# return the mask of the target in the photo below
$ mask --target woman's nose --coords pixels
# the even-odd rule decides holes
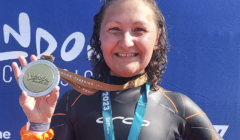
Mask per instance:
[[[122,47],[127,49],[127,48],[135,46],[134,45],[134,38],[131,34],[130,32],[127,32],[123,33],[121,38],[119,42]]]

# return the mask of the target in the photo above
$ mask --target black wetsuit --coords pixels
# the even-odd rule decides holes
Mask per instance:
[[[163,91],[149,91],[147,107],[139,136],[139,140],[173,140],[177,139],[190,140],[216,140],[222,139],[215,130],[214,130],[210,121],[200,108],[190,99],[184,95],[179,93],[162,90]],[[102,119],[102,112],[101,91],[98,92],[91,96],[82,95],[78,92],[74,90],[70,90],[64,94],[58,102],[55,112],[55,114],[52,119],[51,126],[54,130],[55,135],[53,140],[105,140]],[[145,89],[145,85],[142,86],[122,91],[110,92],[113,120],[115,139],[118,140],[127,140],[135,110],[136,104],[141,94]],[[110,83],[121,85],[131,80],[137,77],[125,78],[110,76]]]

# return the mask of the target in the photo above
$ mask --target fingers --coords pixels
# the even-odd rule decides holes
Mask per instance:
[[[18,78],[20,74],[20,69],[19,71],[18,65],[15,61],[14,63],[13,61],[12,66],[14,73],[15,78],[18,84]]]
[[[22,68],[26,66],[28,64],[26,60],[23,56],[19,56],[19,58],[18,58],[22,66]],[[34,55],[31,55],[30,59],[32,60],[30,61],[36,61],[37,59],[38,58]]]
[[[57,100],[59,96],[59,88],[60,90],[59,86],[58,86],[54,87],[54,88],[50,95],[47,99],[48,104],[52,107],[54,107],[56,104]]]
[[[18,78],[20,74],[20,71],[17,63],[15,61],[14,63],[13,61],[12,66],[14,73],[15,78],[18,84]],[[27,61],[26,60],[23,56],[19,56],[18,58],[22,66],[22,68],[26,66],[27,65]]]
[[[15,61],[14,63],[13,61],[12,66],[14,73],[15,78],[18,83],[18,78],[20,74],[20,71],[17,63]],[[19,56],[18,58],[20,63],[22,67],[23,68],[28,64],[26,60],[23,56]],[[30,57],[31,61],[36,61],[37,59],[38,58],[34,55],[31,55],[31,59]]]
[[[22,68],[23,68],[27,65],[27,61],[26,60],[23,56],[19,56],[18,58],[20,63],[21,63]]]
[[[32,60],[30,61],[36,61],[37,59],[38,58],[34,55],[31,55],[30,59]]]

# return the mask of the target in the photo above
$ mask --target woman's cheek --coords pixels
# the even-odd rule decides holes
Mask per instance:
[[[118,42],[119,38],[117,35],[111,34],[106,36],[106,42],[108,43],[112,43],[110,44]]]

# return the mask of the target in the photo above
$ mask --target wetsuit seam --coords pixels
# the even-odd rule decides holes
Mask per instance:
[[[72,90],[67,91],[66,104],[66,114],[64,119],[65,119],[66,124],[63,125],[69,124],[68,125],[72,132],[73,131],[74,131],[73,125],[67,120],[69,120],[68,117],[72,115],[69,113],[71,113],[69,109],[69,107],[70,93],[75,89],[70,89]]]
[[[168,133],[166,137],[166,140],[168,140],[168,137],[170,133],[171,128],[173,124],[173,120],[176,114],[175,112],[171,122],[171,125],[170,125]]]
[[[68,94],[67,97],[66,112],[67,110],[66,114],[65,119],[66,124],[64,125],[68,125],[69,129],[73,132],[74,132],[74,124],[71,123],[71,119],[68,117],[72,116],[71,111],[73,109],[70,104],[70,95],[73,90],[74,92],[74,89],[70,90],[69,90],[67,94]],[[76,134],[73,136],[76,137]],[[69,108],[70,107],[72,108]]]
[[[183,107],[184,105],[183,110],[183,118],[185,118],[186,117],[185,110],[186,105],[184,104],[186,104],[184,98],[183,100],[182,94],[178,93],[180,96],[183,102]]]
[[[187,123],[185,119],[180,116],[181,115],[175,114],[182,119],[185,125],[184,126],[183,131],[180,135],[180,138],[182,138],[182,136],[185,132],[185,128],[187,127],[185,127]]]
[[[184,120],[185,120],[186,123],[186,119],[184,118],[180,115],[176,113],[178,116]]]
[[[188,123],[185,121],[187,121],[185,117],[186,115],[186,104],[185,100],[181,94],[179,93],[178,93],[180,96],[183,102],[183,108],[184,112],[182,117],[179,113],[178,116],[180,117],[186,122],[184,123]]]
[[[51,129],[57,128],[58,127],[66,125],[64,124],[61,124],[51,127]]]
[[[175,104],[170,97],[166,96],[168,95],[163,92],[164,91],[159,90],[168,100],[173,106],[175,110],[175,112],[179,113],[178,112],[178,110]]]
[[[176,114],[176,112],[170,108],[161,103],[160,105],[165,108],[172,112],[172,113]]]
[[[66,115],[68,112],[68,108],[69,100],[70,92],[73,90],[69,90],[67,94],[66,109]]]

